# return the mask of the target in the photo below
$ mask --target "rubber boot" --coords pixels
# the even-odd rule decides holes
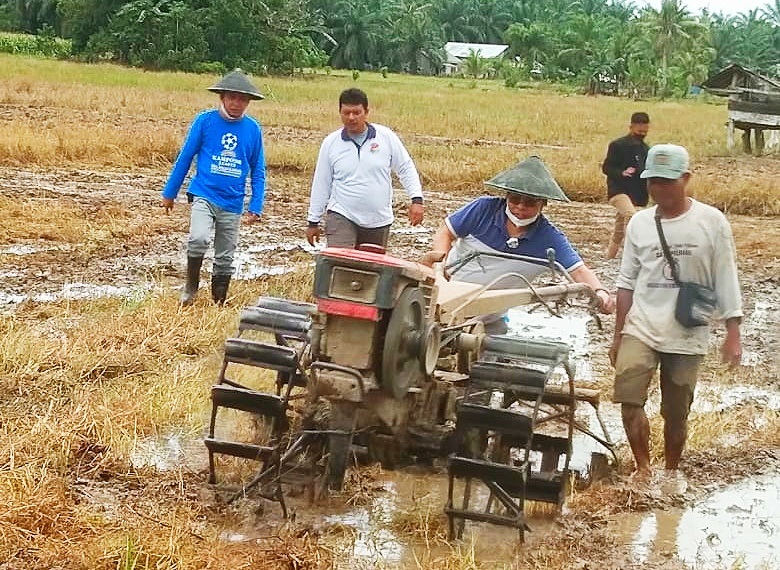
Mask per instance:
[[[187,263],[186,282],[180,300],[180,304],[183,306],[190,306],[195,300],[199,286],[201,266],[203,261],[203,257],[187,257]]]
[[[219,305],[223,305],[226,301],[229,284],[231,279],[231,275],[213,275],[211,282],[211,289],[213,301]]]

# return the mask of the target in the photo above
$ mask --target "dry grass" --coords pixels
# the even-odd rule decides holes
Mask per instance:
[[[13,243],[21,240],[36,239],[57,242],[74,243],[80,241],[89,230],[89,224],[83,217],[82,212],[74,203],[64,200],[23,198],[0,195],[0,209],[3,213],[2,218],[4,222],[0,228],[0,243]]]
[[[397,535],[408,537],[415,541],[424,543],[427,549],[434,545],[447,544],[448,524],[447,518],[442,509],[441,497],[429,494],[424,491],[415,489],[421,495],[413,494],[407,506],[394,511],[390,527]]]
[[[310,275],[302,275],[297,279],[271,279],[235,287],[233,309],[221,310],[203,301],[190,310],[179,310],[174,294],[152,295],[132,304],[119,299],[22,305],[14,315],[0,318],[0,438],[0,503],[5,506],[0,516],[0,559],[29,568],[48,568],[58,560],[67,568],[114,568],[118,567],[201,568],[214,559],[235,568],[243,557],[269,568],[319,568],[328,557],[301,534],[299,551],[309,553],[297,567],[286,554],[221,542],[211,525],[203,536],[193,529],[204,521],[206,503],[196,500],[203,480],[189,476],[176,483],[176,473],[155,475],[153,470],[128,482],[126,474],[137,472],[129,459],[137,441],[176,429],[199,439],[207,409],[208,387],[216,377],[222,343],[235,329],[238,309],[263,293],[277,294],[289,284],[310,291]],[[81,499],[75,481],[97,484],[102,480],[113,481],[111,495],[123,511],[120,516],[107,516],[106,502]],[[169,491],[136,497],[131,489],[142,489],[158,478]],[[204,552],[203,540],[211,545]]]
[[[733,212],[778,215],[780,206],[773,184],[780,170],[777,158],[753,159],[735,156],[727,165],[717,162],[729,154],[725,149],[726,106],[722,100],[706,98],[694,101],[632,101],[606,97],[585,97],[534,86],[528,89],[508,90],[498,82],[474,82],[455,79],[361,74],[359,85],[369,93],[373,120],[395,128],[409,147],[428,189],[480,191],[483,181],[531,153],[543,156],[570,197],[577,200],[603,200],[604,182],[600,167],[608,142],[625,131],[629,114],[640,107],[654,117],[650,140],[685,144],[692,154],[698,197]],[[167,170],[195,113],[214,104],[214,97],[204,89],[217,78],[181,73],[147,73],[105,65],[79,65],[68,62],[32,60],[0,54],[3,82],[0,86],[0,163],[31,165],[79,164],[97,167],[152,167]],[[337,126],[336,104],[338,93],[353,82],[345,73],[294,78],[257,78],[268,99],[249,108],[266,127],[268,166],[273,169],[311,173],[321,138]],[[758,178],[749,174],[754,167],[760,169]]]
[[[233,542],[224,536],[245,524],[245,514],[226,508],[203,486],[204,476],[184,466],[167,472],[133,465],[132,454],[139,442],[155,440],[172,431],[200,440],[208,409],[208,390],[219,370],[223,340],[235,331],[239,309],[263,294],[309,300],[313,276],[307,270],[293,274],[232,284],[230,306],[220,310],[204,297],[188,310],[179,310],[173,290],[141,292],[133,298],[84,301],[24,302],[13,315],[0,316],[0,543],[0,562],[9,569],[220,568],[334,568],[334,546],[306,525],[288,525],[258,539]],[[582,97],[536,90],[508,91],[496,83],[468,82],[361,74],[360,83],[370,94],[375,119],[397,128],[413,153],[427,187],[473,194],[484,180],[528,153],[542,154],[573,198],[597,199],[604,193],[598,165],[608,140],[622,132],[634,102]],[[0,164],[133,169],[140,165],[164,177],[194,113],[215,101],[203,88],[215,78],[184,74],[159,74],[119,68],[0,56]],[[28,257],[44,276],[47,265],[76,264],[87,269],[93,257],[108,258],[126,248],[145,252],[172,233],[186,231],[184,216],[149,216],[150,194],[127,188],[125,201],[114,199],[112,186],[95,199],[82,200],[78,191],[57,193],[41,187],[39,194],[18,197],[11,186],[0,188],[0,244],[48,241],[54,248]],[[259,82],[270,98],[252,108],[267,127],[269,166],[279,172],[300,172],[307,181],[321,137],[337,125],[334,100],[351,79],[337,74],[309,79],[263,79]],[[439,502],[422,492],[393,516],[391,530],[416,544],[411,567],[450,570],[488,568],[472,544],[443,545],[445,520]],[[696,191],[737,211],[780,212],[772,181],[777,179],[776,159],[713,159],[698,173]],[[721,127],[724,105],[648,101],[645,107],[656,117],[652,139],[682,141],[698,158],[722,154]],[[778,447],[779,415],[746,405],[729,413],[704,414],[691,419],[690,466],[713,461],[711,443],[721,432],[747,435],[746,452]],[[580,537],[596,531],[571,524],[556,547],[520,552],[512,567],[562,569],[588,557]],[[379,475],[375,470],[351,470],[345,501],[370,505]],[[241,370],[230,371],[238,381],[269,388],[274,376]],[[589,491],[572,497],[579,518],[587,501],[615,499]],[[745,179],[724,174],[728,169],[743,168],[747,160],[758,164]],[[614,546],[597,532],[591,544],[606,550]],[[285,210],[284,187],[269,211]],[[658,421],[654,423],[653,450],[661,450]],[[714,449],[728,459],[735,450],[725,446]],[[154,278],[167,285],[165,274]]]

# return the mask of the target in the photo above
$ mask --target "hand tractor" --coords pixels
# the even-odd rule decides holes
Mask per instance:
[[[312,498],[341,490],[350,462],[362,456],[391,468],[408,461],[447,457],[449,490],[446,508],[452,536],[461,536],[465,519],[496,523],[526,529],[523,507],[527,500],[561,504],[565,495],[574,429],[581,429],[611,448],[607,432],[602,439],[574,420],[576,401],[588,401],[598,411],[598,392],[575,388],[568,345],[554,341],[485,333],[482,316],[522,305],[541,304],[552,313],[579,298],[595,304],[590,287],[575,282],[553,257],[545,260],[497,254],[550,267],[546,283],[513,289],[496,289],[449,278],[457,269],[437,262],[432,268],[387,255],[379,248],[366,246],[358,249],[326,248],[315,256],[314,304],[263,296],[241,312],[237,337],[226,340],[223,365],[212,391],[212,415],[205,443],[209,453],[210,483],[216,483],[216,455],[228,455],[260,463],[254,477],[243,482],[231,499],[257,488],[262,496],[279,501],[286,516],[284,489],[296,485],[310,489]],[[246,413],[268,428],[265,441],[237,441],[218,435],[218,419],[223,408]],[[276,393],[262,392],[230,378],[233,369],[244,366],[276,372]],[[482,485],[488,490],[488,505],[478,505],[472,487]],[[551,382],[555,370],[564,370],[564,382]]]

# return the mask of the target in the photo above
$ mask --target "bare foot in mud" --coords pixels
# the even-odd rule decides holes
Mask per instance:
[[[669,496],[684,495],[688,488],[688,482],[683,472],[679,469],[665,469],[662,474],[660,489],[663,494]]]
[[[630,475],[630,480],[632,483],[644,486],[648,486],[653,482],[654,476],[652,469],[638,469]]]

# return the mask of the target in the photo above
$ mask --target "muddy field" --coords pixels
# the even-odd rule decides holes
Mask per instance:
[[[697,445],[682,462],[689,486],[683,493],[665,494],[657,488],[639,489],[630,481],[628,464],[616,469],[606,481],[575,494],[559,516],[538,516],[524,547],[518,547],[512,532],[475,524],[463,544],[452,546],[441,541],[444,477],[440,466],[410,467],[397,472],[366,471],[360,483],[363,503],[314,506],[293,498],[297,528],[318,536],[326,533],[334,542],[329,561],[321,567],[488,568],[498,567],[545,568],[565,550],[566,568],[697,568],[773,568],[780,564],[780,522],[776,508],[780,483],[780,450],[776,433],[756,443],[742,433],[723,432],[709,447]],[[170,217],[163,214],[158,197],[167,173],[163,170],[101,171],[0,167],[0,197],[14,197],[21,205],[65,207],[85,223],[84,240],[42,233],[35,238],[7,235],[0,243],[0,311],[11,316],[20,306],[69,299],[139,295],[179,287],[188,219],[187,203],[180,199]],[[743,336],[745,352],[744,368],[731,375],[717,364],[715,338],[699,387],[700,412],[776,418],[780,410],[780,343],[778,339],[780,295],[780,224],[776,218],[730,216],[738,247],[746,314]],[[204,530],[211,513],[224,510],[205,478],[205,450],[197,437],[172,433],[139,444],[136,471],[103,480],[92,477],[74,481],[72,491],[83,501],[142,520],[150,502],[179,504],[183,498],[190,510],[199,510]],[[310,179],[293,173],[270,172],[263,223],[242,228],[236,278],[251,280],[311,266],[311,251],[302,238]],[[565,232],[606,284],[613,284],[618,264],[603,257],[614,210],[603,204],[551,205],[545,213]],[[455,193],[427,192],[425,226],[413,229],[406,223],[403,194],[399,192],[390,248],[393,255],[415,259],[424,251],[443,216],[479,193],[474,189]],[[286,534],[276,506],[257,498],[245,500],[232,515],[233,526],[223,529],[222,540],[269,550]],[[605,354],[612,330],[612,317],[607,317],[601,331],[591,322],[587,327],[586,349],[582,354],[587,385],[602,389],[602,410],[614,440],[623,441],[617,410],[609,402],[610,369]],[[700,168],[739,177],[741,167],[753,175],[778,177],[778,161],[722,159],[712,159]],[[430,535],[408,537],[397,529],[398,514],[430,517]],[[23,568],[15,563],[0,561],[0,568]],[[651,421],[657,424],[657,394]],[[178,484],[187,490],[178,494],[171,489]],[[203,378],[204,392],[214,379]],[[460,565],[446,565],[456,555]]]

